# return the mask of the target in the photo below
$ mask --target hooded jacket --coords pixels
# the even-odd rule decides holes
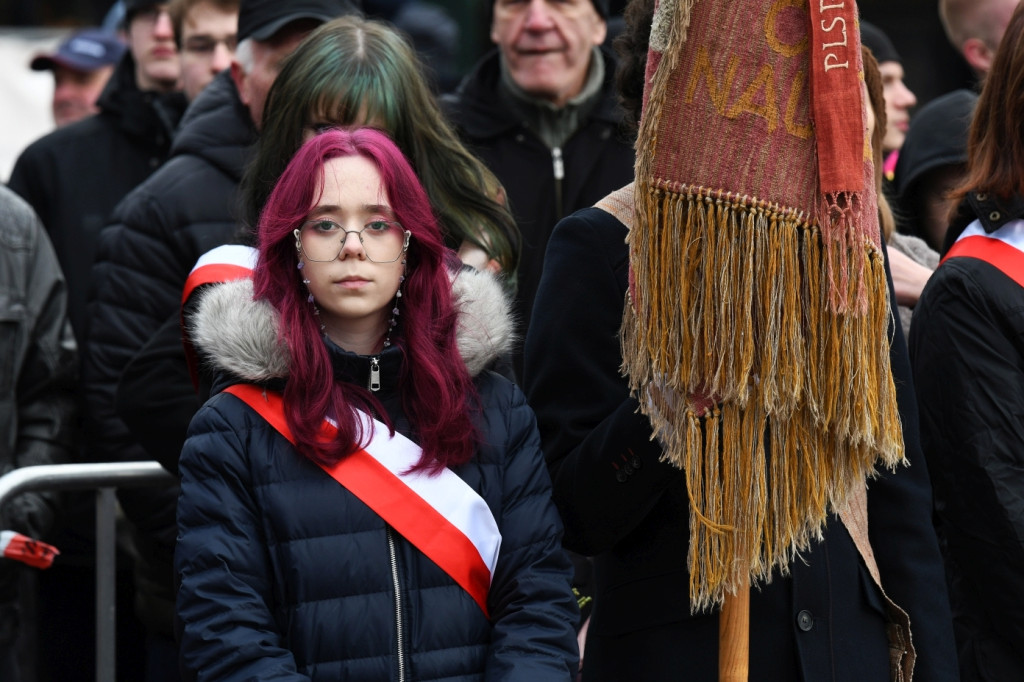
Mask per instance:
[[[99,113],[45,135],[28,146],[17,159],[9,183],[10,187],[32,205],[48,232],[69,285],[69,314],[80,348],[85,338],[88,316],[86,306],[94,255],[102,228],[107,224],[117,203],[155,171],[167,158],[171,148],[172,136],[186,106],[182,93],[159,94],[140,91],[135,82],[135,62],[130,53],[125,53],[98,100]]]
[[[954,170],[966,168],[968,133],[978,96],[974,91],[959,89],[934,99],[917,111],[899,154],[893,182],[897,205],[898,229],[903,233],[925,239],[937,251],[942,243],[927,232],[925,199],[928,191],[943,190],[943,187],[933,187],[936,183],[932,172],[947,169]]]
[[[221,72],[190,106],[167,163],[117,205],[112,224],[103,230],[92,272],[94,290],[90,302],[89,350],[83,364],[86,409],[97,461],[133,461],[153,458],[137,444],[115,411],[115,393],[122,370],[167,320],[178,313],[183,285],[192,266],[201,254],[230,240],[236,230],[236,190],[256,136],[247,108],[242,104],[228,72]],[[139,612],[149,627],[169,635],[172,631],[173,591],[171,562],[175,537],[174,509],[177,492],[176,488],[119,490],[120,503],[137,530],[140,558],[137,567]],[[177,382],[182,395],[191,396],[193,390],[184,372],[167,372],[161,382]],[[171,384],[161,383],[161,391]]]
[[[197,679],[432,680],[572,680],[576,665],[574,623],[579,613],[569,586],[570,566],[561,548],[561,523],[554,508],[532,412],[514,384],[482,368],[507,349],[512,333],[500,285],[489,275],[463,270],[453,281],[460,316],[459,349],[480,394],[480,444],[474,459],[452,470],[487,502],[502,535],[499,559],[487,600],[491,621],[463,589],[359,500],[298,451],[258,414],[231,394],[216,394],[194,417],[180,462],[182,494],[178,507],[180,534],[175,560],[179,576],[178,611],[184,669]],[[234,381],[273,387],[287,381],[288,356],[278,337],[276,311],[265,301],[253,302],[250,279],[214,286],[203,293],[190,331],[202,357]],[[413,438],[399,400],[403,353],[400,341],[380,355],[381,388],[376,394],[398,431]],[[325,338],[337,381],[368,385],[370,358],[346,352]]]

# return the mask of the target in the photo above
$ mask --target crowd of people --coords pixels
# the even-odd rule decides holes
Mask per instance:
[[[54,73],[53,131],[25,147],[0,193],[1,473],[41,463],[157,461],[177,478],[173,485],[118,490],[117,679],[154,681],[256,679],[371,680],[979,680],[1024,680],[1024,334],[1024,8],[1015,0],[939,0],[938,12],[949,39],[978,76],[976,89],[951,91],[918,107],[895,39],[859,17],[855,4],[746,0],[494,0],[487,5],[492,48],[463,76],[452,65],[457,26],[440,6],[418,0],[118,0],[117,28],[80,28],[27,67]],[[61,553],[45,571],[0,557],[0,680],[84,679],[94,668],[95,501],[90,493],[20,494],[2,508],[3,527],[55,545]]]

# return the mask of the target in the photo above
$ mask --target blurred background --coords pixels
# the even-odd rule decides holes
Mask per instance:
[[[54,81],[49,71],[36,72],[29,69],[29,62],[36,53],[51,49],[72,29],[117,21],[118,14],[112,0],[0,0],[0,63],[6,65],[0,71],[0,152],[0,181],[6,181],[16,157],[26,145],[54,127],[48,106]],[[967,65],[947,41],[938,18],[937,0],[862,0],[859,4],[862,17],[878,26],[889,35],[903,59],[907,85],[917,94],[918,108],[934,97],[960,87],[972,87],[974,79]],[[431,0],[430,4],[448,15],[459,31],[448,48],[453,56],[449,71],[439,79],[442,89],[450,88],[490,46],[489,27],[490,2],[486,0]],[[405,0],[364,0],[364,7],[382,16],[393,16]],[[611,0],[613,13],[620,13],[626,0]]]

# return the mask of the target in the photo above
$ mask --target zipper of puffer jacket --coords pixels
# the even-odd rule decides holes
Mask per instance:
[[[555,147],[551,150],[553,165],[553,169],[555,184],[555,198],[556,220],[560,220],[563,216],[563,207],[562,188],[564,176],[564,165],[561,147]]]
[[[397,550],[392,526],[386,526],[389,555],[394,592],[395,618],[398,667],[399,676],[397,682],[406,682],[405,640],[403,624],[403,606],[401,594],[401,586],[399,578]]]
[[[368,388],[371,392],[378,392],[381,386],[380,379],[380,369],[379,364],[380,356],[378,355],[370,358],[370,364]]]

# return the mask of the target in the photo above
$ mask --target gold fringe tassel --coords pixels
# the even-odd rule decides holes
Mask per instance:
[[[890,367],[887,330],[891,319],[882,256],[868,239],[839,250],[825,247],[821,230],[799,213],[744,197],[698,188],[643,187],[636,185],[636,225],[657,227],[631,230],[629,238],[633,282],[622,325],[623,370],[664,447],[664,457],[685,472],[691,508],[689,557],[691,609],[703,610],[717,604],[748,576],[752,584],[768,581],[775,569],[785,575],[788,564],[820,535],[829,514],[842,507],[854,484],[873,474],[876,460],[891,468],[902,462],[902,435]],[[843,260],[826,270],[825,253],[838,253]],[[835,298],[866,303],[836,309]],[[821,281],[827,271],[845,273],[833,282]]]

